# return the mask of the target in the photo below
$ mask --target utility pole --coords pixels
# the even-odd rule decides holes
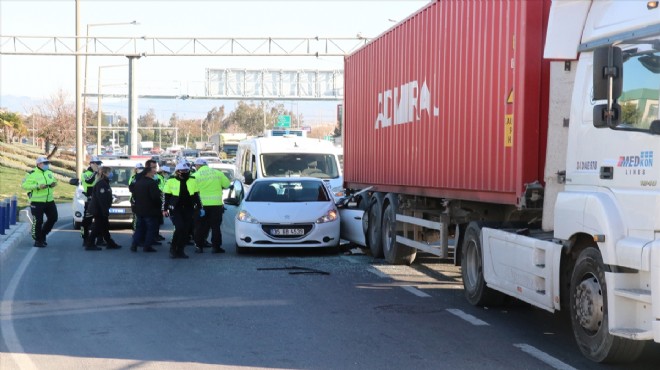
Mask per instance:
[[[82,57],[80,53],[81,48],[80,27],[80,0],[75,0],[75,14],[76,24],[75,28],[76,36],[76,55],[75,59],[76,79],[76,142],[76,177],[78,177],[82,174],[83,168],[83,157],[86,152],[86,148],[83,139],[83,110],[81,97],[82,89],[81,71]]]
[[[137,94],[135,90],[135,61],[140,58],[140,55],[128,55],[127,57],[129,61],[129,84],[128,88],[129,92],[129,116],[130,148],[129,155],[138,155],[138,140],[137,107]]]

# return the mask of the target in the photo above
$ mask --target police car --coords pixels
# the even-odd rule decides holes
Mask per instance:
[[[142,163],[145,161],[134,160],[121,158],[117,159],[108,159],[100,157],[104,167],[111,167],[113,172],[113,178],[110,183],[112,189],[113,199],[112,205],[109,212],[109,219],[110,223],[118,224],[120,223],[129,226],[132,222],[132,212],[130,202],[131,195],[128,186],[128,182],[133,174],[137,163]],[[74,229],[80,229],[83,218],[84,208],[86,197],[83,193],[83,188],[82,184],[78,184],[72,204],[73,222]]]

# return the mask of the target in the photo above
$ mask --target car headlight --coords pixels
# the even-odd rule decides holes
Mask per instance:
[[[315,221],[317,224],[329,222],[337,220],[338,216],[338,213],[336,209],[333,209],[328,211],[325,215],[319,218]]]
[[[255,224],[259,223],[258,220],[257,220],[250,215],[249,212],[245,211],[246,210],[241,210],[237,215],[236,217],[238,221],[250,223],[254,223]]]
[[[344,188],[342,187],[334,187],[336,188],[332,188],[331,190],[335,197],[340,198],[344,196],[345,195]]]

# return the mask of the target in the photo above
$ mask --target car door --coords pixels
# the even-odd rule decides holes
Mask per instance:
[[[340,220],[340,237],[355,244],[366,247],[366,233],[368,221],[368,214],[367,210],[368,204],[366,193],[359,192],[353,195],[346,201],[343,202],[339,208]]]

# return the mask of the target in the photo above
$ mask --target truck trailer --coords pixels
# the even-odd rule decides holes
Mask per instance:
[[[568,310],[577,346],[586,357],[597,362],[635,361],[648,341],[660,342],[660,166],[654,160],[655,149],[660,150],[659,90],[660,86],[660,11],[657,1],[523,1],[441,0],[432,2],[345,58],[344,143],[344,186],[365,212],[360,220],[364,243],[374,255],[394,264],[412,264],[418,251],[434,254],[461,266],[465,298],[473,305],[499,305],[507,295],[551,312]]]

